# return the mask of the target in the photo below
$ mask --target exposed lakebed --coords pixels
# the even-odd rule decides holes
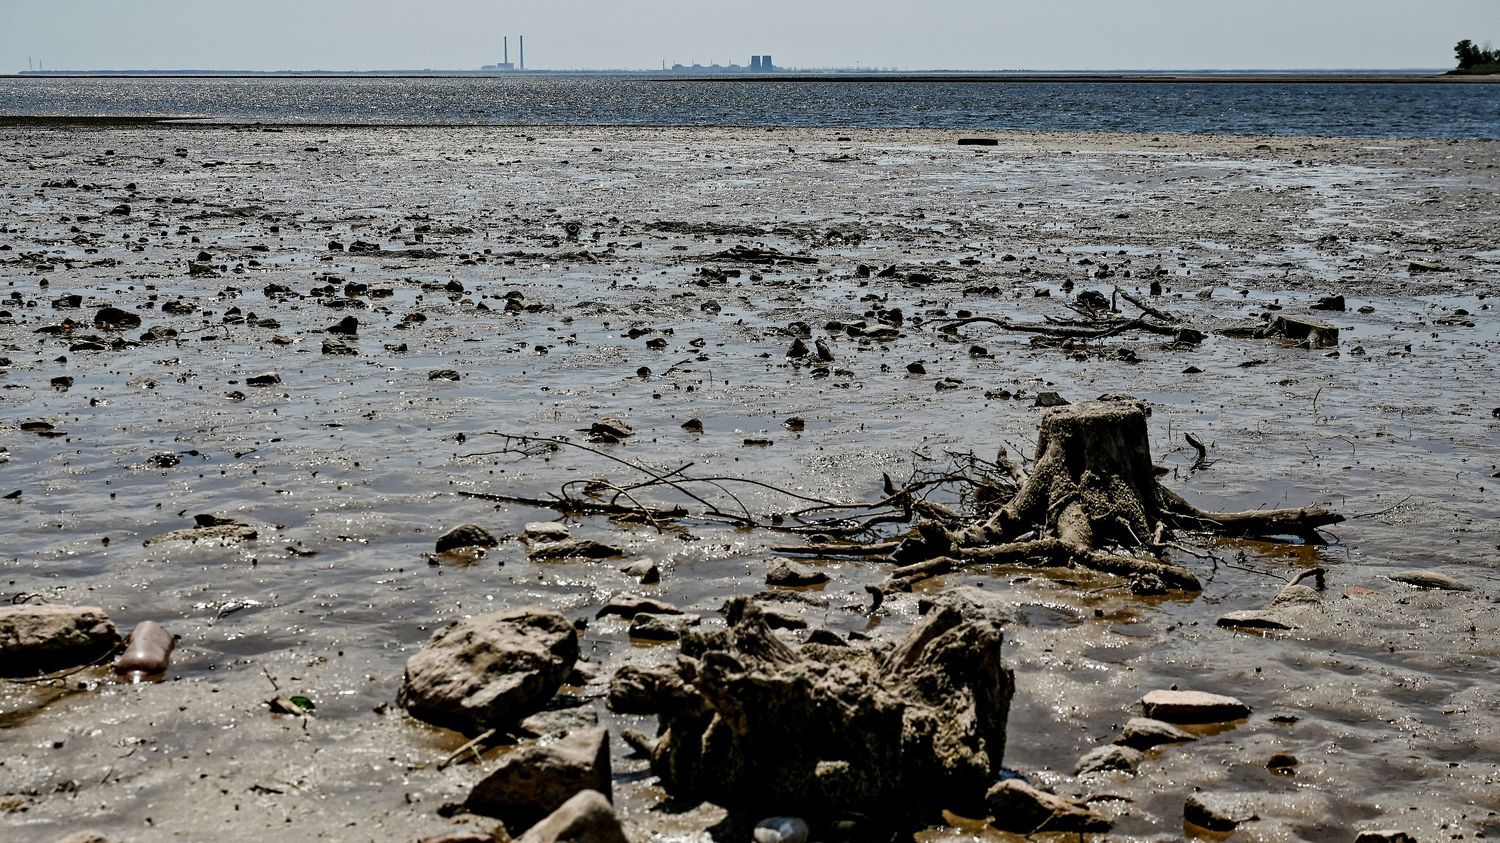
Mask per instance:
[[[951,452],[1031,454],[1045,391],[1076,400],[1123,392],[1150,403],[1152,450],[1174,492],[1221,511],[1318,503],[1348,515],[1330,547],[1218,541],[1218,562],[1181,555],[1205,586],[1199,597],[1133,597],[1102,576],[1005,569],[944,577],[921,590],[978,583],[1015,609],[1004,658],[1017,673],[1005,765],[1065,794],[1119,793],[1106,807],[1123,838],[1177,839],[1194,789],[1242,798],[1258,818],[1239,827],[1246,839],[1348,839],[1353,828],[1400,827],[1425,840],[1500,834],[1500,679],[1497,675],[1496,417],[1497,147],[1494,143],[1018,134],[976,151],[949,133],[835,130],[40,128],[4,129],[0,271],[0,449],[7,541],[0,559],[7,594],[104,607],[121,627],[155,619],[182,637],[166,682],[119,686],[100,668],[46,686],[0,685],[5,826],[32,840],[103,824],[126,839],[313,837],[396,840],[445,830],[438,806],[463,798],[482,766],[436,767],[464,738],[414,722],[393,705],[407,657],[450,619],[531,604],[586,618],[581,683],[563,690],[616,731],[650,724],[605,710],[602,693],[618,666],[668,662],[677,648],[630,639],[626,619],[592,617],[620,594],[655,596],[715,623],[726,598],[761,592],[782,536],[692,520],[665,532],[590,518],[569,522],[573,534],[624,548],[622,560],[538,562],[511,540],[471,563],[427,559],[439,534],[466,522],[509,536],[553,513],[464,497],[463,492],[543,497],[573,479],[640,479],[607,459],[574,449],[519,460],[486,431],[573,438],[604,417],[625,421],[635,434],[601,450],[657,468],[751,478],[825,499],[878,500],[883,472],[899,480]],[[974,324],[953,335],[934,329],[964,312],[1027,321],[1074,316],[1067,291],[1143,291],[1153,279],[1167,289],[1155,299],[1209,333],[1195,349],[1136,334],[1066,350]],[[1078,757],[1113,738],[1147,692],[1173,685],[1240,697],[1253,713],[1237,727],[1149,753],[1137,776],[1071,776]],[[895,597],[872,613],[865,587],[885,579],[884,566],[847,560],[817,563],[828,584],[780,593],[775,609],[836,633],[896,642],[914,625],[916,597]],[[674,805],[615,737],[616,800],[626,821],[654,839],[700,839],[716,816]],[[1299,569],[1328,570],[1323,608],[1297,629],[1263,638],[1214,626],[1225,612],[1263,608]],[[1217,333],[1268,312],[1325,318],[1341,329],[1338,346],[1318,349]],[[259,539],[227,546],[143,545],[205,512],[256,525]],[[875,309],[901,308],[905,322],[883,342],[826,330],[828,322],[872,321]],[[797,321],[831,347],[827,365],[786,358]],[[1425,591],[1387,578],[1414,568],[1452,576],[1475,592]],[[141,315],[144,324],[118,333],[93,327],[104,305]],[[317,716],[272,715],[265,702],[283,693],[307,696]],[[760,516],[797,507],[766,490],[734,490]],[[645,586],[619,568],[649,557],[662,581]],[[738,246],[815,260],[747,263]],[[1196,472],[1184,432],[1206,443],[1213,465]],[[1266,769],[1275,752],[1299,758],[1294,777]],[[1308,306],[1336,293],[1349,309],[1310,315]],[[973,839],[980,831],[933,829],[927,840]],[[357,336],[326,333],[353,314]],[[153,325],[178,333],[140,344]],[[72,333],[35,333],[73,319]]]

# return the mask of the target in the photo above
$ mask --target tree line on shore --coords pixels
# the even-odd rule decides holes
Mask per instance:
[[[1468,39],[1464,39],[1456,45],[1455,52],[1458,63],[1457,72],[1480,73],[1493,73],[1500,72],[1500,50],[1478,46]]]

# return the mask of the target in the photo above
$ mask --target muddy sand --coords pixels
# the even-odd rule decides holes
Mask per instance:
[[[103,607],[122,629],[155,619],[181,638],[163,682],[121,685],[105,665],[44,682],[0,681],[0,838],[44,842],[90,827],[122,840],[406,840],[494,822],[442,816],[508,749],[438,768],[464,737],[417,722],[394,705],[406,661],[444,623],[491,609],[538,605],[587,621],[579,671],[553,705],[611,728],[617,809],[640,840],[707,840],[722,811],[674,803],[618,735],[653,723],[606,708],[608,680],[620,666],[669,663],[677,646],[630,638],[626,620],[593,616],[620,595],[657,597],[718,626],[725,599],[751,593],[807,626],[777,633],[794,644],[819,629],[880,646],[911,630],[922,595],[978,584],[1011,615],[1003,656],[1017,677],[1004,764],[1037,785],[1091,801],[1121,840],[1180,840],[1189,796],[1227,800],[1241,840],[1352,840],[1359,829],[1402,829],[1423,842],[1500,837],[1500,549],[1494,528],[1500,491],[1500,335],[1492,306],[1500,289],[1500,143],[1017,133],[990,147],[958,146],[956,133],[840,130],[406,129],[7,126],[0,137],[0,480],[5,598]],[[1199,539],[1171,558],[1201,579],[1202,594],[1134,595],[1105,574],[993,567],[931,579],[870,609],[891,565],[859,560],[802,560],[829,576],[825,586],[768,589],[766,574],[789,535],[692,518],[662,529],[589,517],[567,519],[572,535],[619,546],[621,559],[536,562],[512,539],[477,559],[429,558],[439,534],[467,522],[508,537],[557,513],[461,493],[546,497],[568,482],[643,479],[603,453],[655,468],[755,480],[827,501],[878,501],[883,479],[939,470],[958,454],[1032,456],[1046,391],[1072,401],[1125,394],[1149,403],[1151,448],[1167,489],[1218,511],[1321,504],[1350,518],[1324,532],[1328,545]],[[1173,687],[1232,695],[1252,707],[1249,718],[1148,753],[1136,773],[1073,774],[1079,756],[1114,739],[1148,691]],[[966,314],[1024,322],[1075,318],[1079,293],[1148,295],[1152,280],[1163,288],[1150,302],[1207,334],[1197,345],[1137,332],[1063,345],[982,323],[937,330]],[[1260,633],[1216,626],[1225,613],[1263,609],[1299,570],[1326,570],[1324,597],[1287,629]],[[520,458],[489,432],[586,440],[586,429],[608,417],[634,429],[623,441]],[[1231,330],[1268,314],[1331,322],[1340,337],[1321,349]],[[207,513],[255,526],[253,542],[144,544]],[[739,484],[713,502],[763,521],[802,505],[766,488]],[[1012,838],[953,816],[917,836],[926,842]],[[1426,589],[1391,578],[1410,570],[1442,575],[1473,590]],[[266,701],[298,694],[317,706],[310,717],[271,713]],[[93,326],[105,305],[143,317],[123,332]],[[899,307],[901,325],[858,338],[828,323],[873,325]],[[786,356],[799,333],[828,347],[832,361]],[[661,582],[644,585],[621,567],[655,561]],[[659,487],[640,493],[651,504],[698,504]],[[1211,465],[1197,470],[1185,433],[1204,443]],[[326,332],[352,314],[356,336]],[[1309,311],[1338,294],[1346,311]],[[1299,763],[1269,771],[1277,752]]]

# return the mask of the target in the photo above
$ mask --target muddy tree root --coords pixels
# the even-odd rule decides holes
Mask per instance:
[[[1317,529],[1344,520],[1340,515],[1316,507],[1240,513],[1216,513],[1199,510],[1158,483],[1148,444],[1146,407],[1138,401],[1122,400],[1088,402],[1051,409],[1040,426],[1035,467],[1013,498],[984,521],[957,529],[923,522],[891,557],[905,566],[895,571],[885,590],[905,590],[913,582],[970,564],[1013,564],[1079,567],[1126,578],[1137,591],[1201,590],[1194,573],[1161,557],[1173,529],[1228,536],[1292,536],[1321,544]]]

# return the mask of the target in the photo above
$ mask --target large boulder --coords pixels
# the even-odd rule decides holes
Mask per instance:
[[[92,663],[111,654],[124,643],[119,633],[102,608],[39,604],[20,604],[0,607],[0,676],[30,676]]]
[[[410,658],[397,702],[413,716],[432,724],[475,735],[491,728],[509,726],[540,709],[557,691],[571,671],[580,653],[576,629],[562,614],[539,609],[518,609],[484,614],[457,621],[436,632],[422,650]]]
[[[519,837],[515,843],[630,843],[609,801],[600,793],[586,790],[575,795],[551,815]]]
[[[949,604],[935,606],[905,641],[886,656],[853,648],[808,644],[796,652],[773,634],[759,605],[739,597],[726,605],[727,630],[684,634],[674,680],[640,670],[611,687],[611,704],[633,710],[656,709],[661,735],[651,761],[667,790],[678,799],[711,801],[748,816],[791,813],[817,821],[851,813],[889,822],[932,818],[942,809],[982,811],[984,791],[1000,772],[1013,679],[1000,660],[1003,635],[999,618],[985,613],[970,617]]]
[[[468,812],[498,818],[510,828],[524,828],[546,817],[582,791],[595,791],[609,798],[612,794],[612,777],[607,730],[602,728],[583,729],[553,743],[531,745],[510,753],[496,769],[474,787],[467,798],[464,807]]]

